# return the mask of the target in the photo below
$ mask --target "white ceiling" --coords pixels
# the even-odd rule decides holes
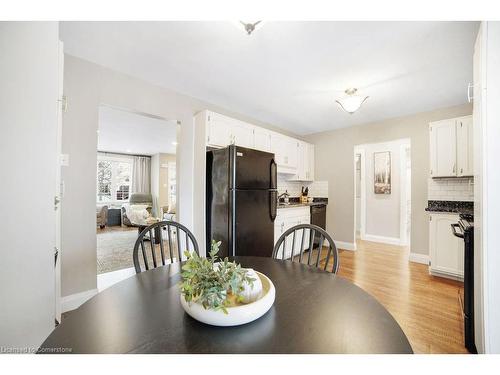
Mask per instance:
[[[103,151],[144,155],[151,155],[159,153],[165,153],[176,154],[176,145],[172,144],[176,141],[176,121],[159,119],[143,115],[116,109],[104,106],[100,106],[99,114],[98,150]]]
[[[209,102],[299,134],[306,134],[380,120],[465,103],[467,85],[472,79],[472,62],[473,46],[478,27],[476,22],[268,22],[249,37],[230,22],[176,22],[61,22],[61,35],[67,53]],[[334,101],[349,87],[357,87],[360,93],[371,96],[354,116],[343,112]]]

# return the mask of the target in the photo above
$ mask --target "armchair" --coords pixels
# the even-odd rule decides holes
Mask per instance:
[[[98,224],[101,229],[104,229],[107,223],[108,210],[108,206],[106,205],[102,205],[104,206],[97,206],[96,209],[96,216],[97,226]]]

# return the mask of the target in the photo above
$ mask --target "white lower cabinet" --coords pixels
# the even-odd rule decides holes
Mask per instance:
[[[451,224],[457,223],[459,218],[458,214],[438,213],[432,213],[430,216],[429,229],[430,267],[430,273],[434,275],[455,278],[463,278],[464,270],[464,243],[463,239],[454,236],[452,231]]]
[[[274,233],[274,240],[275,244],[283,233],[292,227],[301,224],[310,224],[310,207],[295,207],[293,208],[285,208],[279,209],[275,220]],[[309,235],[308,231],[305,231],[304,241],[302,242],[302,231],[299,231],[294,239],[296,244],[295,249],[299,249],[301,243],[304,243],[303,248],[304,249],[308,247]],[[292,249],[293,236],[289,236],[287,240],[284,259],[287,259],[291,257]],[[280,259],[282,258],[281,252],[278,254]]]

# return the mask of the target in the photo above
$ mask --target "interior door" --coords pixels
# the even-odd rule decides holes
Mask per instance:
[[[57,104],[57,111],[58,115],[57,120],[56,160],[55,161],[56,172],[55,191],[54,203],[55,215],[55,247],[54,251],[55,275],[55,319],[59,324],[61,321],[61,252],[61,202],[63,193],[61,175],[62,132],[62,112],[63,108],[66,104],[63,95],[63,84],[64,62],[63,43],[59,41],[59,62],[58,71],[59,75],[58,90],[59,90],[58,95],[59,100]]]

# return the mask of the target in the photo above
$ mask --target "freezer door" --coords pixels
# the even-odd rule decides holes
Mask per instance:
[[[234,190],[234,209],[233,213],[234,217],[233,226],[233,250],[235,255],[240,256],[260,256],[271,257],[274,243],[274,237],[273,208],[272,199],[274,199],[274,192],[270,190]]]
[[[246,148],[234,146],[230,146],[230,153],[232,160],[232,164],[234,167],[233,181],[230,187],[237,189],[276,189],[276,165],[274,161],[274,154]]]

